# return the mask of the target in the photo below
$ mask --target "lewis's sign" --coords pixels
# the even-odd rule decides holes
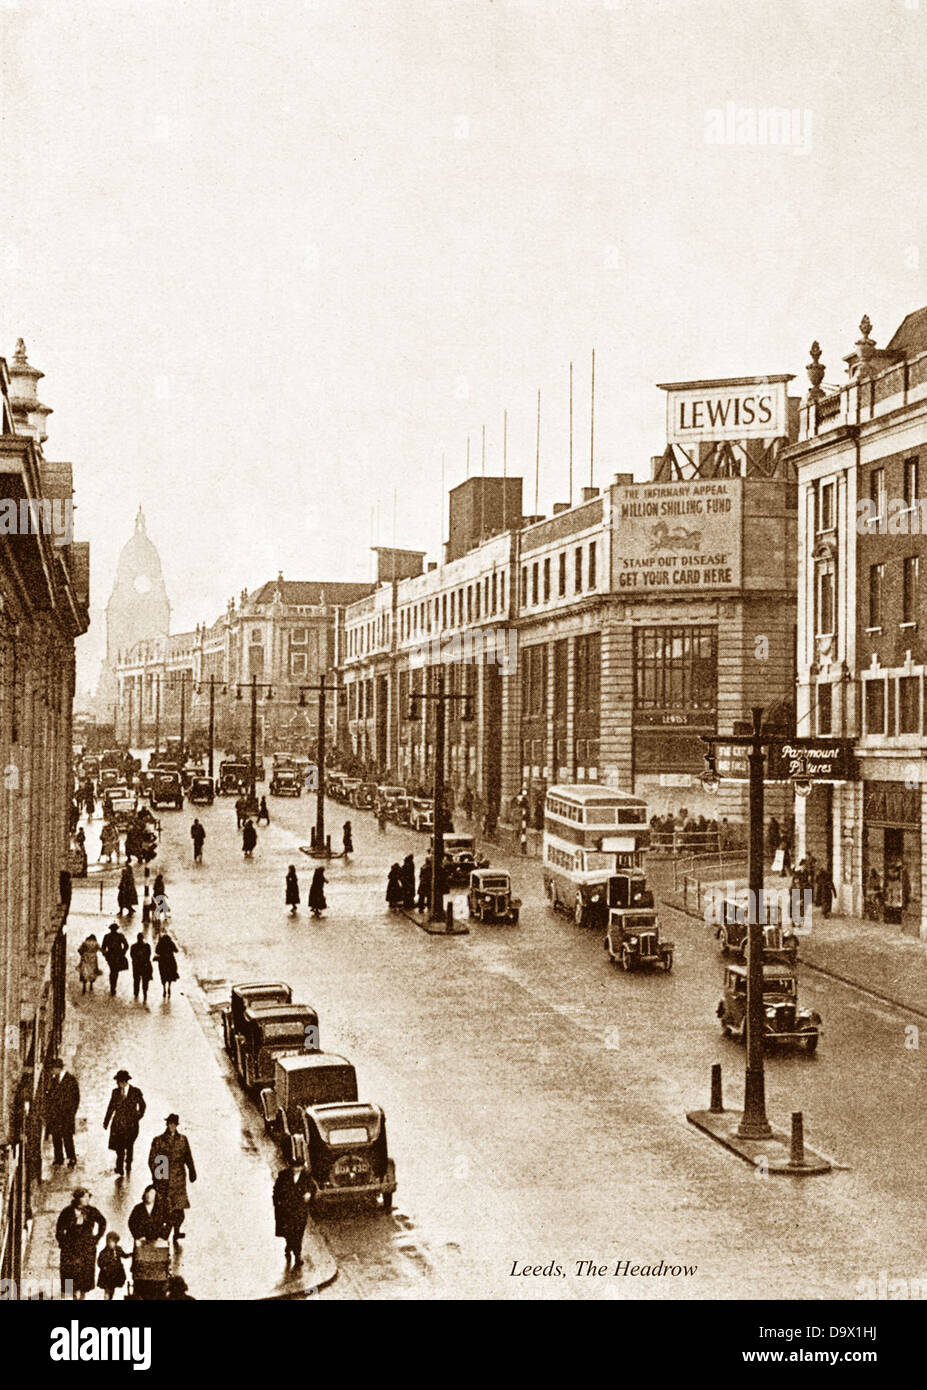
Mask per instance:
[[[685,446],[690,443],[784,437],[788,432],[787,384],[791,376],[778,376],[667,384],[660,387],[667,392],[667,443]]]

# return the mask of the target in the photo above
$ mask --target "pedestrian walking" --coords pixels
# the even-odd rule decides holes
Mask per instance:
[[[101,847],[100,860],[104,858],[111,864],[114,853],[119,858],[120,843],[118,831],[111,820],[106,820],[101,831]]]
[[[401,906],[404,898],[402,879],[402,872],[399,864],[394,862],[389,871],[386,890],[386,899],[391,911],[397,911]]]
[[[265,825],[269,826],[270,822],[269,812],[265,795],[260,798],[257,819],[257,823],[261,824],[262,820]]]
[[[121,1068],[113,1077],[117,1084],[111,1095],[103,1122],[103,1127],[110,1130],[108,1147],[116,1153],[115,1173],[121,1177],[124,1173],[128,1176],[131,1172],[135,1142],[138,1136],[140,1122],[146,1111],[146,1103],[140,1089],[129,1084],[131,1080],[130,1072]]]
[[[817,873],[814,888],[814,905],[820,907],[824,918],[830,918],[833,900],[837,892],[831,874],[825,865],[821,865]]]
[[[88,783],[85,790],[85,808],[88,821],[92,819],[95,811],[95,801],[92,783]]]
[[[123,971],[128,969],[128,940],[114,921],[105,935],[100,949],[107,963],[109,971],[109,978],[110,996],[114,997],[116,993],[119,974]]]
[[[285,1240],[285,1259],[293,1257],[295,1268],[303,1264],[302,1249],[312,1193],[312,1183],[302,1158],[294,1154],[288,1167],[280,1170],[274,1182],[272,1197],[275,1221],[275,1235]]]
[[[79,962],[78,973],[82,983],[82,995],[92,991],[95,980],[101,976],[103,972],[98,959],[100,947],[95,934],[90,934],[83,942],[78,949]]]
[[[767,833],[767,851],[770,860],[773,860],[780,846],[782,836],[780,826],[778,820],[773,816],[769,822]]]
[[[432,866],[433,862],[431,856],[426,856],[419,871],[417,907],[419,911],[423,913],[427,911],[431,902],[431,888]]]
[[[318,866],[314,871],[307,900],[307,904],[314,918],[319,919],[327,906],[324,890],[327,880],[322,866]]]
[[[414,859],[413,854],[408,854],[404,859],[401,869],[401,881],[403,893],[402,903],[405,910],[411,910],[415,907],[416,887],[416,881]]]
[[[236,818],[237,828],[241,829],[245,820],[245,802],[243,797],[239,795],[234,804]]]
[[[107,1232],[104,1248],[100,1251],[97,1261],[98,1270],[97,1284],[104,1292],[104,1301],[112,1300],[116,1289],[121,1288],[126,1284],[126,1274],[123,1261],[130,1257],[130,1252],[123,1251],[120,1246],[118,1232]]]
[[[242,848],[244,858],[248,859],[252,858],[254,850],[257,844],[257,834],[253,823],[250,819],[246,819],[243,829],[242,836]]]
[[[127,863],[122,872],[117,893],[118,913],[120,917],[125,910],[129,916],[134,915],[135,908],[138,902],[138,893],[131,864]]]
[[[188,1139],[179,1130],[179,1115],[172,1113],[165,1118],[165,1131],[153,1140],[149,1151],[148,1164],[162,1209],[167,1218],[175,1243],[185,1237],[182,1228],[185,1212],[190,1206],[186,1183],[188,1174],[191,1182],[195,1182],[197,1176]]]
[[[153,968],[150,944],[144,940],[144,934],[140,931],[130,949],[133,983],[133,997],[137,1000],[141,991],[143,1003],[147,1004],[148,989],[153,975]]]
[[[106,1229],[107,1223],[101,1212],[90,1204],[90,1193],[88,1189],[81,1187],[75,1189],[70,1203],[59,1215],[56,1225],[56,1239],[60,1253],[60,1273],[61,1293],[64,1298],[70,1292],[75,1300],[82,1301],[95,1284],[96,1246]]]
[[[343,854],[346,860],[354,851],[351,821],[347,820],[343,825]]]
[[[291,916],[296,914],[300,901],[300,891],[295,866],[290,865],[287,871],[285,882],[285,902],[290,908]]]
[[[154,953],[157,960],[164,998],[171,998],[171,985],[180,978],[177,966],[177,947],[165,929],[160,936],[157,942]]]
[[[206,832],[204,828],[196,817],[190,829],[190,834],[193,844],[193,856],[195,864],[201,864],[203,847],[206,836]]]
[[[79,1085],[75,1077],[65,1070],[63,1061],[59,1056],[51,1061],[46,1085],[44,1111],[45,1115],[46,1135],[52,1137],[54,1156],[54,1166],[61,1166],[67,1157],[68,1168],[73,1168],[76,1164],[74,1137],[76,1115],[80,1101]]]
[[[385,811],[382,807],[377,809],[376,816],[379,834],[385,834],[387,821]]]

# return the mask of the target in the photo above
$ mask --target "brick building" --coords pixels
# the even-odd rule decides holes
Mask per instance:
[[[88,628],[89,546],[74,542],[71,530],[73,491],[71,465],[45,458],[45,422],[51,411],[38,400],[37,385],[43,374],[30,365],[21,339],[10,365],[0,358],[0,619],[0,774],[4,786],[0,817],[0,1249],[0,1278],[19,1280],[24,1225],[30,1215],[31,1192],[41,1177],[45,1067],[59,1046],[65,1003],[67,884],[61,877],[68,865],[70,804],[72,789],[72,706],[75,676],[75,639]]]

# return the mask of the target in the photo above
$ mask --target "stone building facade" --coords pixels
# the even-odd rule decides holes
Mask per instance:
[[[19,1280],[24,1228],[42,1165],[42,1103],[47,1063],[59,1046],[65,1005],[66,929],[68,898],[69,812],[72,788],[72,706],[75,676],[75,640],[88,626],[89,546],[74,541],[70,528],[50,526],[54,516],[70,518],[73,502],[72,466],[45,458],[45,422],[51,411],[38,400],[37,385],[43,374],[30,365],[21,339],[9,366],[0,358],[0,496],[4,517],[0,545],[0,925],[0,1278]]]

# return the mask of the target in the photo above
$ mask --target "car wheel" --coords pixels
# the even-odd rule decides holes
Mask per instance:
[[[386,1214],[392,1211],[393,1203],[393,1192],[384,1192],[382,1195],[382,1202],[383,1210]]]
[[[673,951],[668,951],[664,956],[663,960],[664,970],[668,973],[672,970],[673,964]]]
[[[573,915],[575,923],[579,926],[584,926],[587,915],[587,909],[581,894],[577,893],[575,898]]]
[[[630,972],[632,965],[632,960],[630,951],[626,945],[621,948],[620,959],[621,969],[626,973]]]
[[[804,1042],[805,1049],[808,1055],[814,1055],[816,1051],[818,1043],[818,1034],[814,1033],[809,1033]]]

